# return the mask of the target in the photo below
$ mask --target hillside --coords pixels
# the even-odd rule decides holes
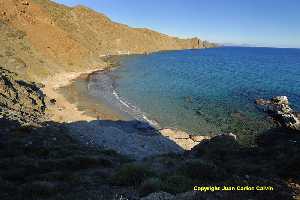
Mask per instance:
[[[137,53],[143,53],[164,50],[189,49],[210,47],[214,45],[196,38],[188,39],[180,39],[175,37],[171,37],[148,29],[132,28],[125,25],[114,22],[104,15],[82,6],[68,7],[46,0],[0,0],[0,65],[14,72],[18,72],[22,77],[32,80],[40,80],[49,75],[62,71],[77,71],[81,69],[92,68],[96,67],[102,64],[101,56],[110,54]]]

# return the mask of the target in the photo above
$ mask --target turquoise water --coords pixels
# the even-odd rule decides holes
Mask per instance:
[[[253,136],[264,131],[273,125],[262,112],[258,110],[254,104],[256,98],[268,98],[278,95],[284,95],[288,96],[292,105],[296,109],[300,110],[300,49],[251,48],[229,47],[220,48],[161,52],[148,55],[139,55],[122,57],[120,61],[121,67],[107,74],[113,81],[113,89],[118,99],[133,109],[127,109],[126,112],[130,112],[134,115],[141,113],[153,122],[157,122],[160,126],[178,128],[194,134],[209,135],[224,132],[232,132],[238,135],[242,141],[253,141]]]

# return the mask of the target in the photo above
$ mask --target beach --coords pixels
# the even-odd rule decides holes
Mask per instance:
[[[55,104],[50,107],[49,107],[47,115],[49,116],[51,120],[58,122],[70,122],[82,120],[86,120],[88,121],[96,119],[83,113],[82,111],[78,110],[77,106],[68,101],[65,96],[58,91],[59,88],[67,85],[71,83],[74,79],[79,77],[80,75],[88,73],[91,73],[96,70],[100,70],[103,68],[98,68],[100,69],[90,69],[85,71],[79,72],[71,72],[73,73],[67,72],[61,73],[51,77],[47,78],[43,83],[45,86],[43,89],[44,93],[50,98],[56,100]]]
[[[49,99],[55,99],[55,104],[48,107],[47,114],[51,120],[56,122],[65,123],[65,127],[67,127],[72,137],[78,140],[85,145],[100,146],[109,149],[113,149],[122,154],[130,156],[136,159],[140,159],[155,155],[170,153],[181,153],[185,150],[189,150],[203,140],[210,138],[207,136],[192,136],[182,131],[168,128],[158,130],[145,121],[140,121],[132,117],[127,116],[122,112],[118,112],[114,107],[101,103],[100,99],[94,98],[88,94],[87,83],[91,74],[96,73],[100,73],[105,71],[105,67],[73,73],[62,73],[55,76],[44,81],[45,86],[43,90]]]
[[[85,82],[88,81],[88,76],[94,72],[100,71],[104,71],[106,67],[104,66],[94,69],[89,69],[84,71],[78,72],[66,72],[58,74],[43,81],[44,86],[43,90],[50,99],[55,99],[55,103],[48,108],[47,113],[51,120],[58,122],[70,122],[79,121],[83,120],[88,121],[100,119],[104,120],[119,120],[124,118],[103,105],[98,101],[90,96],[88,94]]]
[[[266,117],[264,112],[260,112],[254,102],[257,97],[263,97],[274,96],[278,94],[285,94],[290,97],[291,103],[297,107],[296,84],[285,84],[297,78],[292,74],[285,74],[285,81],[275,76],[262,76],[263,72],[275,73],[276,60],[267,62],[259,61],[254,61],[245,57],[254,54],[259,57],[263,58],[268,55],[262,52],[269,52],[275,57],[282,50],[274,49],[246,48],[227,48],[216,49],[154,53],[149,55],[124,56],[120,57],[114,56],[111,61],[108,57],[104,60],[106,64],[96,69],[83,71],[79,73],[60,74],[44,82],[46,86],[44,90],[48,97],[56,101],[55,105],[49,104],[48,114],[51,120],[58,122],[72,123],[80,121],[90,122],[95,121],[105,121],[115,122],[116,127],[121,122],[136,121],[144,125],[132,123],[122,123],[122,127],[118,127],[124,140],[130,140],[125,130],[129,127],[132,132],[139,133],[141,129],[155,128],[159,134],[168,138],[185,150],[189,150],[202,141],[204,135],[207,138],[224,133],[234,133],[243,145],[250,145],[255,143],[256,136],[273,127],[274,123]],[[94,138],[92,144],[103,144],[97,136],[98,130],[88,134]],[[277,82],[285,83],[281,85],[285,92],[281,92],[281,88],[276,85]],[[97,128],[97,124],[93,124],[91,129],[100,130],[101,126]],[[228,61],[228,66],[220,64],[223,59]],[[245,67],[240,67],[240,60],[243,60]],[[191,135],[198,136],[197,140],[193,140]],[[278,73],[282,72],[281,68],[276,68]],[[109,144],[116,143],[109,138]],[[235,72],[238,76],[233,76],[231,70]],[[257,79],[261,81],[253,85]],[[287,55],[294,53],[287,51]],[[215,53],[220,56],[215,58]],[[259,66],[265,66],[264,70]],[[113,150],[116,146],[110,146]]]
[[[55,103],[50,106],[47,110],[47,113],[51,120],[58,122],[71,122],[83,120],[89,121],[98,119],[107,120],[121,120],[128,119],[128,116],[124,116],[116,110],[114,111],[106,105],[103,104],[99,99],[95,98],[88,94],[88,83],[90,75],[97,72],[104,72],[118,66],[118,56],[110,56],[108,57],[103,57],[104,64],[95,68],[83,70],[76,72],[64,72],[58,73],[53,76],[47,77],[42,83],[46,86],[41,90],[51,99],[55,99]]]

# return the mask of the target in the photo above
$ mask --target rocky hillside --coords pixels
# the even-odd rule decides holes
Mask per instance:
[[[38,87],[38,86],[33,83],[26,82],[22,80],[15,80],[16,74],[4,69],[0,67],[0,118],[3,118],[17,121],[21,123],[36,123],[40,122],[45,119],[44,115],[46,107],[45,99],[46,97]]]
[[[111,54],[143,53],[164,50],[186,49],[211,47],[215,46],[207,41],[203,41],[197,38],[187,39],[180,39],[175,37],[171,37],[148,29],[132,28],[125,25],[113,22],[107,17],[88,8],[82,6],[68,7],[46,0],[0,0],[0,64],[6,68],[32,80],[40,80],[49,75],[61,71],[74,71],[90,67],[96,67],[104,63],[100,57],[104,55]]]

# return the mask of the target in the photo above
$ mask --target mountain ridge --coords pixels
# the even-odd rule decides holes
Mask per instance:
[[[21,75],[24,78],[31,80],[42,80],[46,77],[64,71],[79,71],[88,68],[94,68],[105,64],[101,58],[106,55],[131,54],[136,54],[147,53],[166,50],[176,50],[215,47],[215,45],[197,38],[185,39],[170,36],[145,28],[132,28],[126,25],[114,22],[103,14],[81,5],[70,7],[47,0],[16,0],[6,1],[0,0],[0,29],[3,34],[0,38],[0,56],[2,57],[0,64],[6,68]]]

